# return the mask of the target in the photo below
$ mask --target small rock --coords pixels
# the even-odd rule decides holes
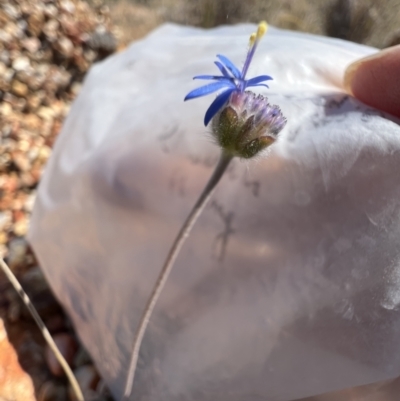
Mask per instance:
[[[66,37],[60,37],[54,44],[54,49],[58,51],[62,56],[66,58],[70,58],[73,54],[74,48],[72,41]]]
[[[100,378],[96,370],[93,365],[84,365],[74,370],[74,374],[80,386],[85,399],[89,400],[93,400],[96,396],[96,392],[95,390]],[[74,393],[70,385],[68,390],[70,401],[77,401]]]
[[[4,245],[0,245],[0,256],[1,258],[5,258],[7,255],[8,250],[6,246]]]
[[[52,42],[56,40],[58,32],[59,26],[59,22],[55,19],[50,19],[50,20],[46,22],[43,28],[43,32],[48,40]]]
[[[1,75],[0,78],[0,91],[4,92],[8,92],[10,89],[10,83],[4,80],[4,79]]]
[[[35,37],[31,37],[29,38],[24,38],[21,42],[22,47],[28,51],[30,53],[34,53],[40,49],[41,43],[39,39]]]
[[[37,401],[67,401],[68,397],[67,389],[65,386],[56,384],[52,381],[48,381],[43,384],[40,389]]]
[[[73,38],[73,41],[79,41],[81,31],[78,24],[73,20],[69,18],[64,18],[60,20],[60,21],[63,31],[68,37]]]
[[[78,95],[81,90],[82,86],[82,84],[77,82],[74,82],[71,86],[70,90],[73,95],[76,96]]]
[[[40,148],[39,152],[38,159],[44,161],[44,162],[47,161],[50,156],[51,152],[51,151],[50,147],[46,146],[44,146]]]
[[[10,211],[4,211],[0,212],[0,231],[8,230],[10,228],[12,221],[12,215]]]
[[[74,58],[74,62],[77,67],[81,73],[82,73],[86,72],[89,68],[90,67],[90,63],[89,61],[85,59],[82,49],[79,49],[79,51],[75,51]]]
[[[29,58],[24,56],[20,56],[15,59],[12,64],[12,68],[16,71],[20,71],[25,70],[30,67],[30,63]]]
[[[14,112],[18,111],[22,111],[25,108],[26,104],[26,99],[25,99],[21,97],[17,97],[10,93],[5,93],[3,97],[3,101],[6,102],[7,102],[11,105]]]
[[[35,93],[31,95],[27,98],[27,108],[29,112],[33,112],[37,110],[40,106],[41,105],[44,98],[44,92],[40,93]]]
[[[0,8],[0,26],[4,26],[7,22],[9,18],[9,16],[5,13],[3,9]]]
[[[27,21],[23,19],[19,19],[17,22],[17,26],[19,27],[21,31],[26,31],[28,26]]]
[[[39,69],[40,66],[38,66],[27,83],[29,87],[33,93],[33,95],[36,95],[38,90],[42,87],[47,78],[47,72],[48,71],[44,72]],[[45,94],[42,91],[43,95]]]
[[[73,14],[75,10],[75,6],[73,2],[69,0],[64,0],[60,2],[60,6],[62,10],[68,13]]]
[[[35,37],[39,37],[43,27],[44,21],[44,14],[40,12],[33,12],[29,17],[27,21],[28,26],[28,30],[31,35]]]
[[[43,106],[41,107],[40,107],[37,114],[38,114],[38,116],[45,120],[49,120],[54,118],[54,112],[51,108]]]
[[[7,67],[4,63],[0,61],[0,76],[2,76],[6,73],[7,69]]]
[[[25,238],[21,237],[22,238],[16,238],[12,239],[9,243],[9,249],[8,262],[11,268],[12,267],[17,266],[22,264],[25,259],[26,254],[28,250],[28,244]]]
[[[11,42],[12,40],[12,35],[6,31],[2,29],[0,31],[0,42],[7,43]]]
[[[11,85],[11,92],[15,95],[19,97],[26,97],[26,96],[28,93],[28,86],[25,84],[17,80],[14,80]]]
[[[6,233],[4,231],[0,231],[0,244],[4,244],[8,241],[8,237]]]
[[[83,55],[86,60],[90,63],[94,62],[97,56],[96,52],[93,50],[89,50],[91,49],[84,51]]]
[[[10,68],[8,69],[7,69],[3,75],[3,79],[7,82],[11,82],[11,81],[15,74],[15,71]]]
[[[17,19],[20,17],[21,13],[19,9],[15,6],[8,3],[2,5],[4,11],[9,17],[13,19]]]
[[[24,204],[24,210],[30,213],[31,212],[32,212],[36,197],[36,191],[34,191],[28,195]]]
[[[16,154],[13,159],[13,161],[15,165],[21,172],[25,172],[31,169],[31,165],[25,153],[21,152],[21,153]]]
[[[56,18],[58,13],[57,7],[53,4],[46,4],[44,8],[44,13],[46,17],[51,18]]]
[[[22,237],[26,235],[28,231],[29,225],[28,221],[26,216],[25,216],[15,223],[13,230],[14,234],[20,237]]]
[[[18,25],[11,21],[10,20],[4,28],[3,28],[5,32],[6,32],[11,35],[12,38],[19,39],[24,36],[24,34],[20,27]]]
[[[57,345],[61,353],[69,364],[73,362],[77,349],[77,344],[74,338],[69,334],[65,333],[61,333],[53,336],[54,341]],[[45,356],[47,364],[51,372],[54,376],[61,377],[65,374],[61,366],[51,349],[47,345],[46,347]]]
[[[32,187],[36,184],[38,180],[30,173],[32,172],[24,172],[26,173],[22,173],[20,177],[21,185],[24,187]]]

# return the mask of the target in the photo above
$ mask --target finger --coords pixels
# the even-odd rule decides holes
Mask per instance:
[[[361,101],[376,108],[394,115],[400,117],[400,44],[399,46],[391,47],[373,55],[355,62],[348,67],[345,73],[344,82],[344,86],[350,93]]]

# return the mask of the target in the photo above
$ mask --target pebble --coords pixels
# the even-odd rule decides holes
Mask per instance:
[[[61,9],[64,11],[69,12],[67,13],[73,14],[75,10],[75,6],[73,2],[68,0],[62,0],[60,3]]]
[[[33,209],[36,197],[36,191],[32,191],[27,197],[24,203],[24,208],[26,212],[31,213]]]
[[[15,223],[14,226],[13,230],[14,234],[21,237],[26,235],[28,231],[29,225],[28,220],[26,216],[22,216],[20,220]]]
[[[114,36],[109,32],[103,32],[95,31],[90,37],[87,42],[88,46],[94,50],[100,51],[113,52],[116,50],[117,46],[116,40]]]
[[[99,382],[100,378],[96,370],[93,365],[84,365],[74,370],[74,374],[80,386],[85,399],[90,400],[94,399],[96,396],[96,387]],[[76,398],[71,386],[70,385],[68,389],[69,397],[70,401],[76,401]]]
[[[55,114],[54,110],[52,108],[48,107],[42,106],[38,111],[37,115],[43,119],[45,120],[52,119],[54,118]]]
[[[28,51],[30,53],[34,53],[40,49],[41,44],[40,40],[36,37],[25,37],[21,42],[22,47]]]
[[[66,401],[68,400],[68,396],[67,389],[64,385],[58,384],[55,383],[51,381],[47,381],[41,386],[38,397],[37,401]]]
[[[49,17],[53,17],[53,18],[57,17],[58,10],[56,6],[53,4],[45,4],[43,9],[45,16],[49,18]]]
[[[10,82],[15,74],[15,71],[11,69],[7,69],[4,73],[3,75],[3,79],[7,82]]]
[[[54,47],[62,56],[66,58],[70,58],[73,54],[74,46],[71,40],[66,37],[61,37],[55,42]]]
[[[7,210],[5,211],[0,212],[0,231],[5,231],[9,229],[12,223],[12,215],[10,211]]]
[[[3,76],[6,72],[7,70],[7,66],[2,62],[0,62],[0,76]]]
[[[16,57],[12,64],[12,68],[16,71],[20,71],[25,70],[30,66],[30,62],[29,58],[24,56]]]
[[[12,37],[9,32],[6,31],[2,29],[0,31],[0,41],[6,43],[12,41]]]
[[[28,93],[28,86],[25,84],[17,80],[14,80],[11,85],[11,90],[13,94],[19,97],[26,97]]]
[[[27,23],[29,32],[32,36],[39,37],[42,31],[43,26],[44,22],[44,15],[42,12],[34,11],[28,18]]]
[[[44,92],[41,92],[39,91],[35,93],[28,97],[27,102],[27,107],[28,111],[33,112],[34,112],[40,107],[45,96]]]
[[[3,7],[4,12],[10,17],[13,19],[18,19],[20,16],[20,11],[15,5],[9,4],[4,4]]]
[[[22,238],[14,238],[8,243],[9,251],[7,261],[11,268],[12,267],[17,266],[22,264],[24,261],[28,248],[28,244],[25,238],[21,237]]]
[[[43,29],[43,33],[45,34],[47,40],[50,40],[51,42],[56,40],[57,36],[57,31],[59,27],[59,22],[55,19],[51,19],[44,25]]]
[[[6,244],[8,240],[8,236],[4,231],[0,231],[0,244],[4,245],[5,244]]]

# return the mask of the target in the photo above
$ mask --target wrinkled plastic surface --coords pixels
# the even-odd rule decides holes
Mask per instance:
[[[278,141],[265,156],[249,162],[234,161],[182,250],[152,318],[141,351],[132,400],[161,401],[285,401],[314,396],[313,401],[398,400],[398,392],[382,384],[354,390],[341,390],[394,378],[400,374],[400,128],[394,119],[362,104],[345,94],[341,85],[345,67],[354,60],[377,51],[364,46],[316,36],[270,29],[260,45],[248,75],[270,74],[274,77],[269,89],[260,91],[281,108],[289,121]],[[30,231],[30,241],[54,290],[70,314],[80,336],[117,399],[122,395],[134,332],[146,300],[176,233],[206,182],[218,157],[218,151],[201,122],[213,95],[184,103],[184,95],[202,82],[192,80],[193,75],[215,73],[214,56],[220,52],[239,64],[244,60],[248,38],[255,26],[245,25],[204,30],[165,24],[145,39],[92,68],[64,126],[40,186]]]

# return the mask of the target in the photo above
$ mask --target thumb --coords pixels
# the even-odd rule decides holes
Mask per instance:
[[[373,55],[357,61],[351,64],[345,72],[344,83],[346,90],[359,100],[371,106],[396,116],[400,118],[400,45],[383,50]]]

